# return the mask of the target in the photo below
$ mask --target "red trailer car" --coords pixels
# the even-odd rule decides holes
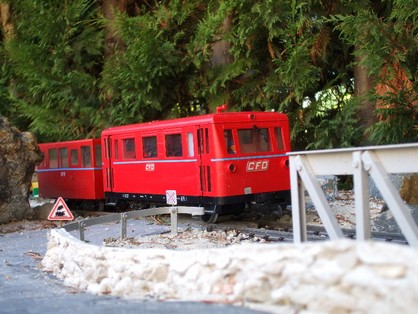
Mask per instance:
[[[147,204],[155,203],[166,204],[166,191],[175,191],[178,205],[205,206],[205,221],[215,221],[219,213],[241,210],[245,207],[262,204],[273,207],[277,205],[286,205],[290,203],[290,183],[287,152],[291,150],[288,119],[285,114],[272,112],[226,112],[186,118],[137,124],[110,128],[102,131],[103,179],[106,199],[116,201],[122,200],[139,202]]]
[[[44,156],[42,163],[37,168],[40,196],[46,198],[54,198],[63,197],[64,199],[79,200],[104,200],[102,169],[101,150],[101,143],[100,139],[89,139],[85,140],[80,140],[40,144],[38,144]]]

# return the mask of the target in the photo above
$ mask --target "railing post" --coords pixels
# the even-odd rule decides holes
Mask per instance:
[[[328,234],[330,239],[333,240],[344,238],[344,235],[332,210],[329,205],[321,188],[310,165],[308,160],[303,156],[298,155],[295,159],[296,169],[303,181],[308,192],[324,226]]]
[[[356,225],[356,238],[359,240],[367,240],[371,238],[371,228],[370,215],[368,174],[364,168],[361,156],[363,152],[357,151],[353,153],[353,171],[354,191],[355,203]]]
[[[171,207],[170,211],[171,225],[171,233],[177,235],[178,233],[178,215],[177,217],[178,212],[178,208],[176,207]]]
[[[289,160],[290,166],[290,177],[292,189],[291,190],[292,213],[293,235],[294,239],[294,243],[299,243],[307,241],[306,213],[305,205],[304,188],[303,182],[299,179],[298,172],[296,168],[296,157],[290,156]]]
[[[79,239],[84,242],[85,241],[84,232],[84,225],[85,225],[83,221],[80,221],[79,224]]]
[[[121,213],[121,239],[125,239],[127,236],[127,217],[128,217],[127,213]]]
[[[408,242],[410,246],[418,247],[418,228],[411,213],[410,213],[409,209],[404,203],[399,193],[392,183],[384,168],[374,153],[369,151],[363,152],[362,159],[366,170],[368,171],[378,187],[385,201],[388,205],[395,219]]]

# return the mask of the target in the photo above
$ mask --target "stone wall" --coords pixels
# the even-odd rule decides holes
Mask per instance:
[[[32,176],[34,172],[36,163],[40,162],[42,157],[41,153],[34,139],[30,133],[22,132],[11,126],[7,119],[0,116],[0,223],[6,223],[13,220],[29,219],[33,217],[33,212],[29,204],[29,190]]]
[[[97,294],[109,294],[129,298],[154,298],[160,300],[184,300],[218,302],[250,307],[270,312],[299,313],[306,311],[310,313],[414,313],[418,305],[418,250],[409,247],[377,242],[358,242],[347,240],[296,245],[290,244],[255,244],[239,245],[216,249],[181,251],[154,249],[127,249],[96,246],[79,241],[62,229],[52,230],[49,237],[48,250],[42,262],[43,268],[64,280],[67,285]]]

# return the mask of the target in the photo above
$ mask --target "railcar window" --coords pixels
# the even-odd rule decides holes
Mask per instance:
[[[266,152],[271,151],[271,143],[268,128],[259,128],[255,126],[251,129],[239,129],[238,133],[240,148],[241,153],[251,153]]]
[[[187,134],[188,155],[188,157],[194,157],[194,146],[193,133],[189,132]]]
[[[205,153],[208,154],[209,154],[209,133],[208,128],[205,128],[205,144],[206,142],[205,151],[206,149]]]
[[[103,142],[104,142],[105,151],[105,155],[106,159],[109,159],[110,157],[110,145],[109,141],[110,142],[109,138],[105,138]]]
[[[126,138],[128,139],[123,139],[123,159],[132,159],[136,158],[135,149],[135,139],[133,138]]]
[[[209,154],[209,148],[210,150],[209,143],[209,133],[208,128],[199,128],[198,131],[197,135],[198,137],[198,148],[199,154]]]
[[[91,159],[91,150],[90,146],[81,146],[82,160],[82,166],[85,167],[90,167],[92,166]]]
[[[60,148],[59,151],[59,160],[60,158],[59,167],[62,168],[67,168],[69,166],[68,157],[68,149],[66,148]]]
[[[202,129],[198,129],[197,133],[198,145],[198,151],[199,155],[203,154],[204,153],[203,150],[203,131]]]
[[[282,134],[282,129],[280,127],[276,127],[275,130],[276,143],[277,143],[278,150],[284,150],[284,144]]]
[[[115,159],[119,159],[119,151],[118,140],[115,140],[114,143],[114,147],[115,157],[114,155]]]
[[[95,163],[97,167],[101,167],[102,165],[102,157],[101,144],[100,146],[99,144],[95,146],[95,152],[96,150],[95,159]]]
[[[57,149],[50,149],[48,150],[49,160],[49,168],[58,168],[58,154]]]
[[[232,131],[231,129],[226,129],[228,130],[224,130],[224,134],[226,146],[226,150],[228,154],[236,154],[236,150],[235,145],[233,138]]]
[[[165,136],[165,140],[166,156],[169,157],[176,157],[181,156],[183,155],[182,150],[182,141],[181,134],[171,134]]]
[[[146,158],[150,158],[157,157],[157,137],[155,136],[149,136],[147,137],[143,137],[142,139],[143,157]]]
[[[76,149],[71,149],[71,164],[72,166],[77,165],[79,164],[78,155],[78,150]]]

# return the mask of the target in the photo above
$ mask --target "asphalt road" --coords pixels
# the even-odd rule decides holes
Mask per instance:
[[[28,313],[102,313],[168,313],[172,314],[197,313],[201,314],[210,313],[224,313],[228,314],[241,313],[261,313],[245,308],[227,305],[190,302],[163,302],[122,299],[110,296],[98,296],[77,291],[63,285],[61,281],[53,276],[43,272],[39,269],[39,264],[46,251],[48,230],[25,230],[12,233],[0,234],[0,313],[17,313],[21,314]]]

